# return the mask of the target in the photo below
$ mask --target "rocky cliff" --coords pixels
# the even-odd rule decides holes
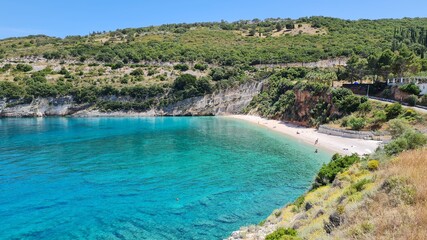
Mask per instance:
[[[31,117],[54,116],[147,116],[178,116],[215,115],[234,114],[241,113],[244,108],[249,104],[253,97],[261,91],[262,86],[262,82],[249,82],[236,87],[218,91],[208,95],[186,99],[167,106],[162,108],[154,108],[145,112],[103,112],[98,109],[92,104],[77,104],[71,96],[60,97],[56,98],[37,98],[31,101],[0,99],[0,117]]]

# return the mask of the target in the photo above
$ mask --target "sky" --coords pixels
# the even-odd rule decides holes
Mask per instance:
[[[186,23],[228,20],[229,21],[272,18],[278,17],[295,19],[300,17],[313,16],[326,16],[347,19],[367,19],[417,17],[427,17],[427,0],[291,0],[180,0],[55,0],[2,0],[0,14],[0,39],[11,37],[15,37],[38,34],[60,37],[71,35],[86,35],[94,31],[106,31],[134,27],[143,27],[153,25],[159,25],[167,23]]]

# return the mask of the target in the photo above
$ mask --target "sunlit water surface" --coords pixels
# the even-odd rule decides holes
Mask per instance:
[[[218,239],[226,237],[243,225],[256,224],[265,218],[274,210],[293,200],[308,189],[319,167],[331,157],[325,152],[314,153],[314,146],[306,145],[264,128],[238,120],[218,117],[175,117],[171,118],[50,118],[0,119],[0,239]]]

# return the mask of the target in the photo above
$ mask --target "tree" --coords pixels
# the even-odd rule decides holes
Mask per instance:
[[[187,89],[193,86],[195,86],[197,79],[196,77],[190,74],[183,74],[176,78],[173,84],[173,89],[178,91]]]
[[[281,22],[277,22],[275,27],[278,33],[279,32],[283,30],[283,24]]]
[[[392,103],[394,104],[389,104],[385,109],[386,114],[387,118],[387,120],[393,119],[397,117],[403,112],[403,108],[401,104],[397,103]]]
[[[413,83],[408,83],[410,84],[405,84],[399,87],[399,89],[405,92],[410,94],[419,95],[421,91],[419,87],[418,85],[417,87],[417,85]]]
[[[288,24],[287,22],[285,26],[286,28],[286,29],[290,30],[295,28],[295,26],[293,22],[288,22]]]
[[[378,73],[382,76],[384,80],[386,80],[392,71],[394,62],[396,57],[394,53],[390,50],[388,49],[384,51],[383,51],[381,55],[378,60],[376,69],[378,69]]]
[[[248,35],[251,36],[255,36],[256,32],[256,29],[253,27],[254,28],[250,28],[252,29],[250,30]]]
[[[347,62],[346,71],[348,72],[348,76],[351,81],[360,80],[367,74],[368,70],[368,60],[363,58],[361,58],[356,55],[352,55],[350,59]]]
[[[417,60],[415,54],[411,51],[409,49],[406,45],[403,45],[396,56],[393,63],[392,70],[393,68],[393,73],[402,78],[405,72],[410,72],[414,73],[418,72],[421,68],[421,64]]]

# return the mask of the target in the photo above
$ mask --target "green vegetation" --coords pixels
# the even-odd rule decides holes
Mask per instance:
[[[18,56],[23,53],[29,55],[38,55],[50,59],[64,59],[73,58],[80,61],[94,60],[113,64],[119,61],[125,64],[143,61],[202,62],[224,65],[270,63],[303,62],[315,61],[332,57],[357,55],[366,56],[373,54],[378,54],[384,49],[398,50],[407,45],[410,50],[419,57],[423,57],[425,52],[424,27],[427,21],[425,18],[407,19],[362,20],[353,21],[324,17],[311,17],[293,20],[289,19],[242,20],[230,23],[224,21],[215,23],[170,24],[154,27],[123,29],[106,33],[94,33],[87,36],[69,36],[63,39],[49,37],[40,35],[23,38],[16,38],[6,39],[0,42],[0,47],[3,57]],[[285,28],[297,34],[273,34]],[[386,61],[382,61],[378,67],[384,71],[388,71]],[[311,27],[311,32],[303,32],[299,34],[303,26]]]
[[[367,166],[368,170],[373,171],[378,170],[379,166],[379,161],[377,160],[370,160],[369,162],[368,160]]]
[[[313,185],[313,188],[315,188],[326,185],[333,182],[337,174],[347,169],[353,164],[356,162],[360,161],[360,157],[356,154],[354,154],[350,156],[340,156],[339,154],[335,154],[332,158],[330,162],[328,164],[324,164],[321,169],[320,169]]]
[[[399,89],[405,92],[410,94],[419,95],[421,91],[419,87],[413,83],[408,83],[410,84],[405,84],[399,87]]]
[[[296,240],[301,239],[297,237],[297,231],[293,229],[289,228],[283,229],[285,228],[279,228],[279,229],[268,235],[267,235],[265,239],[268,240]]]

